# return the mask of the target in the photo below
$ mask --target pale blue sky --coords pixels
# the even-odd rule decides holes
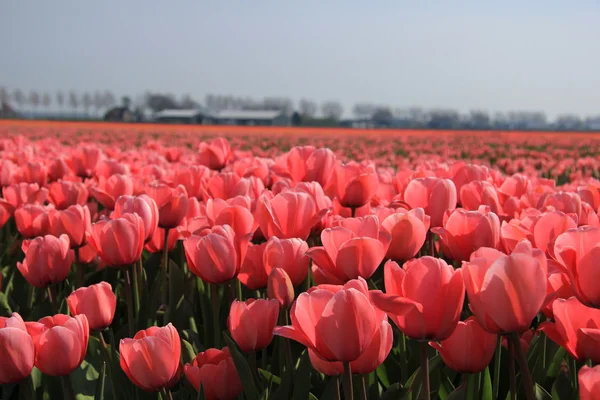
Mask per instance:
[[[118,95],[137,95],[147,90],[164,91],[179,95],[187,93],[202,101],[206,93],[229,94],[258,97],[278,95],[299,99],[305,97],[320,101],[336,98],[344,103],[347,113],[354,102],[374,102],[395,106],[452,107],[464,112],[472,108],[502,111],[517,109],[546,111],[550,117],[559,113],[600,114],[600,0],[457,1],[345,0],[202,1],[198,0],[153,1],[147,0],[2,0],[0,4],[0,86],[54,92],[59,89],[86,91],[110,89]]]

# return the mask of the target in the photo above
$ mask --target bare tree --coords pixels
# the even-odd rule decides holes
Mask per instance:
[[[318,109],[317,105],[314,101],[310,100],[309,100],[304,99],[300,100],[299,105],[300,114],[305,117],[313,118],[316,114]]]
[[[50,94],[46,92],[42,95],[42,99],[41,101],[46,113],[48,114],[51,103],[51,98]]]
[[[358,103],[353,106],[352,112],[355,117],[361,119],[370,119],[377,110],[379,107],[373,104],[365,103]]]
[[[104,99],[104,106],[108,108],[112,107],[115,105],[116,101],[114,94],[110,91],[106,90],[103,95]]]
[[[34,111],[37,112],[37,109],[40,104],[40,95],[37,91],[33,90],[35,91],[31,91],[29,95],[29,102],[33,108]]]
[[[15,102],[21,111],[27,100],[25,95],[23,91],[19,89],[15,89],[13,92],[13,98]]]
[[[8,92],[6,88],[2,87],[0,87],[0,103],[7,103],[8,101]]]
[[[72,91],[70,91],[69,94],[69,105],[73,111],[77,112],[79,105],[79,98],[76,92]]]
[[[64,94],[62,91],[58,91],[56,94],[56,102],[58,106],[61,113],[63,112],[63,108],[64,102],[65,101]]]
[[[325,101],[321,106],[321,112],[324,117],[329,118],[336,120],[339,120],[343,113],[343,108],[341,104],[337,101]]]
[[[89,115],[89,109],[92,105],[92,100],[93,102],[92,96],[87,92],[85,93],[84,93],[81,100],[82,100],[82,105],[84,109],[85,115],[87,118]]]
[[[196,109],[200,107],[199,103],[194,100],[189,94],[184,94],[181,99],[179,103],[179,106],[184,109]]]
[[[98,117],[100,116],[100,111],[104,106],[104,100],[105,100],[103,95],[101,91],[97,91],[94,93],[93,100],[93,105],[95,109],[95,116]]]

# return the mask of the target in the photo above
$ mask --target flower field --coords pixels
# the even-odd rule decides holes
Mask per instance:
[[[360,130],[274,127],[187,126],[82,122],[0,121],[0,399],[275,399],[279,400],[334,399],[600,399],[600,193],[600,135],[575,133]]]

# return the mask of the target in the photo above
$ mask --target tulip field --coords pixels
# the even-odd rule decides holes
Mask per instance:
[[[361,130],[326,128],[192,126],[0,120],[0,399],[92,400],[197,399],[221,400],[480,399],[600,399],[600,134],[577,133]]]

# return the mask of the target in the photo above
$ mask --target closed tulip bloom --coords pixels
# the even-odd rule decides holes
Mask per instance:
[[[360,277],[367,279],[371,277],[385,257],[391,238],[390,234],[384,229],[380,227],[377,216],[369,216],[362,218],[350,218],[342,221],[342,225],[326,229],[320,234],[323,246],[311,247],[307,253],[314,261],[313,272],[317,283],[323,283],[342,284],[350,280]]]
[[[50,211],[49,215],[50,233],[55,236],[59,236],[65,234],[69,237],[71,248],[79,248],[87,243],[87,239],[86,232],[91,231],[91,220],[90,211],[87,205],[73,205],[64,210],[56,210]]]
[[[87,235],[89,244],[96,250],[99,255],[108,265],[116,267],[124,266],[128,266],[137,261],[141,256],[144,247],[145,231],[144,224],[141,218],[136,214],[125,214],[121,217],[113,220],[102,220],[92,225],[91,231]]]
[[[343,207],[357,208],[367,204],[376,193],[379,185],[379,178],[375,169],[373,166],[366,166],[353,162],[346,164],[339,163],[335,165],[333,176],[333,183],[335,190],[335,194]]]
[[[547,289],[547,265],[546,258],[541,250],[533,248],[530,242],[523,240],[516,246],[511,255],[507,255],[497,250],[489,248],[481,248],[472,254],[469,262],[463,263],[463,273],[470,309],[483,327],[489,332],[501,334],[515,332],[520,333],[528,329],[532,321],[544,305]]]
[[[139,196],[121,196],[117,199],[113,213],[110,218],[117,218],[127,213],[134,213],[141,217],[144,224],[145,232],[145,241],[148,242],[152,237],[158,226],[159,216],[158,208],[155,201],[147,195],[143,194]]]
[[[32,238],[50,233],[50,222],[49,213],[53,210],[52,206],[45,206],[34,204],[28,204],[16,210],[14,214],[16,225],[18,230],[24,238]]]
[[[314,200],[309,194],[301,192],[282,192],[272,197],[268,194],[264,194],[257,199],[255,215],[262,232],[267,239],[273,236],[283,239],[288,238],[298,238],[305,240],[309,237],[312,228],[319,223],[328,210],[324,209],[319,210]]]
[[[158,182],[155,182],[146,187],[146,192],[156,203],[159,213],[159,220],[158,225],[162,228],[169,229],[177,227],[182,221],[186,215],[188,206],[188,197],[187,192],[184,186],[180,185],[174,188],[171,187],[166,184]]]
[[[235,300],[231,305],[228,320],[228,328],[234,340],[243,352],[249,352],[263,349],[267,347],[273,339],[274,329],[278,319],[279,313],[279,304],[277,300],[269,299],[249,299],[244,302]]]
[[[406,261],[414,257],[419,251],[425,242],[430,223],[430,217],[424,213],[423,208],[416,208],[406,212],[397,212],[390,215],[383,220],[382,227],[388,231],[392,238],[387,251],[386,257],[396,261]]]
[[[438,227],[442,226],[446,211],[455,209],[457,202],[457,192],[454,184],[450,179],[434,178],[417,178],[411,180],[406,187],[404,193],[404,201],[413,208],[422,207],[425,211],[425,213],[431,217],[431,227]]]
[[[231,150],[227,139],[221,137],[215,139],[209,143],[201,142],[199,147],[198,160],[199,163],[213,170],[220,170],[225,166],[231,155]]]
[[[598,393],[600,393],[600,366],[596,366],[592,368],[585,365],[579,370],[578,376],[579,392],[580,400],[598,400]]]
[[[216,284],[225,282],[237,276],[239,272],[244,259],[250,238],[250,236],[238,237],[229,225],[216,226],[209,230],[205,230],[199,235],[193,235],[184,241],[184,246],[186,257],[190,270],[206,282]]]
[[[201,384],[207,400],[234,400],[241,394],[243,389],[241,381],[228,348],[224,347],[223,349],[209,349],[198,354],[191,364],[186,364],[184,368],[186,378],[199,393]]]
[[[492,212],[498,214],[502,214],[502,208],[495,186],[489,182],[485,181],[472,181],[463,185],[460,190],[460,200],[462,207],[468,210],[477,210],[482,205],[489,206]]]
[[[130,175],[114,174],[107,179],[103,176],[99,176],[98,183],[95,187],[90,188],[90,193],[102,205],[109,210],[113,210],[116,202],[117,198],[123,195],[133,195],[134,189],[134,182]]]
[[[460,318],[465,296],[465,289],[463,281],[463,272],[460,268],[456,270],[441,259],[426,256],[406,262],[402,269],[393,260],[386,263],[384,269],[384,277],[386,293],[377,293],[372,296],[373,303],[379,308],[387,313],[400,330],[410,338],[418,340],[439,341],[447,339],[453,332]]]
[[[332,150],[327,148],[319,148],[312,152],[306,161],[306,172],[304,177],[304,181],[309,182],[317,182],[324,188],[328,187],[333,177],[335,167],[336,157]]]
[[[45,317],[36,322],[26,322],[27,329],[33,340],[36,352],[35,365],[44,374],[52,376],[63,376],[67,375],[80,366],[86,355],[89,337],[89,326],[85,314],[72,317],[62,314]]]
[[[250,289],[253,290],[261,289],[267,286],[268,276],[263,261],[263,255],[267,244],[266,242],[259,245],[250,244],[248,248],[243,262],[238,275],[240,282]]]
[[[437,350],[440,354],[444,363],[454,371],[461,373],[475,374],[483,371],[490,363],[495,351],[497,340],[497,335],[488,332],[477,322],[476,318],[471,316],[467,320],[458,322],[455,330],[449,337],[439,343],[431,342],[430,345]]]
[[[559,191],[560,192],[553,193],[543,198],[543,203],[538,205],[538,209],[545,209],[550,208],[553,210],[564,212],[566,214],[573,214],[578,217],[581,215],[582,207],[580,196],[576,193],[571,192]]]
[[[48,196],[48,189],[41,187],[36,183],[27,183],[24,182],[10,185],[2,188],[3,197],[6,203],[12,207],[12,211],[26,204],[43,204]]]
[[[568,299],[557,299],[552,304],[552,308],[555,322],[544,322],[540,325],[539,330],[543,331],[552,341],[565,348],[571,357],[582,362],[589,359],[594,363],[600,363],[600,309],[585,307],[575,296]]]
[[[293,303],[295,296],[294,287],[289,276],[283,268],[274,268],[270,273],[268,279],[267,291],[269,299],[275,299],[279,302],[280,306],[287,308]]]
[[[533,244],[538,248],[544,252],[550,252],[557,237],[568,230],[577,228],[577,217],[571,216],[559,211],[551,211],[543,214],[538,218],[534,220],[531,230],[533,234],[534,241]]]
[[[552,253],[554,258],[564,267],[568,275],[575,294],[582,303],[590,307],[600,307],[600,288],[597,283],[600,278],[600,270],[597,263],[600,256],[600,228],[588,226],[584,226],[576,229],[571,229],[560,235],[555,240]]]
[[[180,374],[181,340],[177,331],[170,322],[166,327],[153,327],[137,332],[133,339],[121,339],[119,347],[121,367],[132,383],[144,390],[150,392],[156,392],[173,386],[178,382]]]
[[[17,262],[17,267],[25,279],[32,285],[39,288],[44,288],[49,285],[59,283],[65,280],[70,271],[74,256],[73,252],[70,249],[69,240],[67,235],[62,235],[58,238],[51,235],[45,235],[29,241],[24,241],[22,245],[22,249],[25,254],[25,258],[23,263]]]
[[[381,313],[371,304],[366,281],[362,280],[353,280],[341,287],[337,287],[335,292],[329,288],[317,288],[309,292],[304,292],[300,294],[290,310],[291,325],[276,327],[275,334],[297,341],[313,351],[322,359],[326,361],[352,362],[358,359],[368,348],[375,334],[379,333],[382,323]]]
[[[457,209],[450,213],[447,213],[444,218],[443,227],[433,228],[432,232],[436,233],[440,238],[443,252],[456,261],[463,261],[468,260],[472,252],[482,247],[498,248],[500,245],[500,222],[498,216],[494,213],[486,206],[482,206],[476,211],[467,211],[463,209]]]
[[[49,189],[48,200],[59,210],[65,209],[73,205],[85,205],[88,199],[88,190],[84,184],[79,182],[66,181],[63,180],[54,182],[49,185]]]
[[[165,229],[157,227],[153,235],[150,240],[146,243],[144,248],[149,252],[154,254],[163,252],[165,236]],[[179,230],[170,229],[168,235],[167,247],[169,252],[174,249],[180,236]]]
[[[268,241],[263,254],[263,263],[267,276],[274,268],[281,268],[286,271],[294,286],[301,284],[306,278],[310,263],[310,259],[306,254],[309,248],[307,243],[303,240],[297,238],[287,239],[280,239],[276,237],[271,237]]]
[[[68,296],[67,301],[71,315],[75,316],[82,314],[86,316],[91,330],[101,330],[111,325],[115,313],[116,305],[116,297],[112,290],[112,286],[106,282],[100,282],[100,283],[86,287],[79,288]]]
[[[2,361],[0,364],[0,385],[17,383],[29,376],[34,366],[35,354],[35,349],[33,341],[31,337],[27,331],[26,326],[21,317],[18,313],[13,313],[11,318],[0,317],[0,358]]]
[[[2,228],[7,221],[11,218],[11,208],[8,206],[0,199],[0,228]]]

